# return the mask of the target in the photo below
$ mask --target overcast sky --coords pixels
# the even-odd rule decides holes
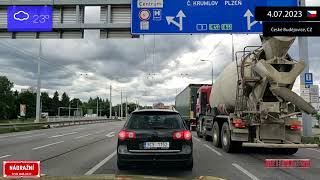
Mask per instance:
[[[124,97],[128,96],[129,101],[139,100],[140,104],[144,105],[156,102],[163,102],[167,104],[173,104],[175,95],[191,83],[211,83],[211,64],[207,62],[201,62],[200,59],[212,59],[215,79],[226,65],[231,62],[231,35],[193,35],[165,36],[142,36],[138,39],[99,39],[97,31],[86,32],[85,40],[42,40],[43,56],[46,62],[42,62],[42,91],[48,91],[52,97],[53,91],[66,92],[73,98],[77,97],[83,100],[93,97],[99,96],[104,98],[109,97],[109,87],[111,83],[114,88],[113,95],[114,103],[120,103],[120,92],[122,88]],[[36,87],[37,59],[39,40],[0,40],[0,75],[5,75],[15,83],[15,90],[32,86]],[[320,83],[320,59],[320,37],[309,37],[309,51],[310,71],[314,73],[316,83]],[[234,35],[235,51],[240,50],[247,45],[260,45],[259,35]],[[96,7],[87,8],[87,22],[93,22],[99,19]],[[295,59],[299,60],[297,40],[289,51]],[[308,5],[320,6],[320,0],[306,0]],[[299,80],[295,85],[294,90],[299,93]]]

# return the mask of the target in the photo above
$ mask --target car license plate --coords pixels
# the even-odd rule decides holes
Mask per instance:
[[[169,142],[145,142],[144,145],[144,149],[169,149]]]

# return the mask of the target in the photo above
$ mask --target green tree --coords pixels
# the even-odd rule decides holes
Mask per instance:
[[[0,119],[10,119],[15,117],[16,115],[15,99],[12,91],[11,90],[13,87],[13,83],[8,80],[7,77],[3,76],[0,76]]]
[[[65,107],[69,107],[70,99],[68,95],[64,92],[62,95],[61,100],[61,106]]]
[[[56,116],[58,115],[58,108],[60,105],[59,94],[56,90],[52,99],[52,103],[53,115]]]
[[[76,107],[80,108],[82,105],[82,101],[78,98],[75,98],[71,100],[70,103],[72,108],[78,108]]]
[[[42,92],[41,94],[41,98],[42,112],[48,112],[50,117],[51,116],[54,114],[54,109],[52,107],[52,99],[48,96],[50,95],[46,92]]]

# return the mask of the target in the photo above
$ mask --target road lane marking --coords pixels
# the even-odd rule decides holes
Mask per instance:
[[[86,128],[78,128],[73,130],[76,131],[81,130]]]
[[[217,155],[222,156],[222,154],[218,151],[206,144],[203,145],[205,146],[209,149],[217,154]]]
[[[29,138],[39,136],[45,135],[47,133],[43,133],[39,134],[27,136],[17,137],[20,138],[24,138],[22,139],[26,138]]]
[[[31,149],[34,150],[35,150],[43,148],[57,144],[62,143],[65,141],[60,141],[58,142],[57,142],[45,145],[33,148]]]
[[[313,151],[320,152],[320,150],[309,148],[308,149]]]
[[[245,174],[253,180],[259,180],[259,178],[258,178],[248,171],[236,163],[232,163],[232,165]]]
[[[73,139],[78,139],[92,135],[93,134],[86,134],[88,135],[79,136]]]
[[[99,131],[94,134],[98,134],[106,131],[104,130],[100,131]]]
[[[31,134],[33,132],[30,132],[26,133],[18,134],[5,136],[0,136],[0,138],[14,137],[18,136]]]
[[[50,138],[62,137],[63,136],[70,135],[78,133],[79,132],[72,132],[70,133],[62,134],[49,137]]]
[[[194,139],[199,142],[201,142],[201,140],[193,136],[193,140]]]
[[[115,132],[111,132],[107,134],[106,137],[110,137],[110,138],[115,136]]]
[[[0,156],[0,159],[12,156],[10,155],[3,155],[5,156]]]
[[[102,166],[106,163],[116,155],[117,151],[114,151],[113,153],[108,156],[92,168],[87,172],[86,171],[85,175],[91,175],[96,171]]]

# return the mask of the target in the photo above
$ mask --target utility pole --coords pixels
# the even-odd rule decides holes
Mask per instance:
[[[99,98],[97,96],[97,108],[96,106],[97,117],[99,117],[99,108],[98,110],[99,107],[99,103],[98,105],[99,101],[98,103]]]
[[[79,104],[79,100],[77,98],[77,115],[75,116],[80,116],[80,115],[79,106],[78,108]]]
[[[305,73],[308,73],[309,71],[309,67],[308,42],[308,38],[306,37],[298,37],[299,45],[299,55],[301,60],[304,60],[306,66],[302,74],[300,74],[300,83],[301,85],[305,85]],[[303,136],[308,137],[312,136],[312,117],[309,115],[305,113],[302,113],[303,134]],[[300,0],[300,6],[306,6],[306,4],[305,0]]]
[[[120,109],[121,107],[121,113],[120,117],[122,120],[123,114],[123,107],[122,94],[122,88],[121,91],[121,104]]]
[[[38,123],[40,120],[40,99],[41,79],[40,75],[41,77],[41,63],[40,65],[41,61],[42,47],[42,42],[40,39],[39,52],[38,61],[38,65],[37,82],[37,90],[36,107],[36,116],[35,123]]]
[[[121,107],[119,105],[118,109],[118,113],[119,113],[118,117],[122,116],[120,115],[121,111]]]
[[[110,83],[110,98],[109,105],[110,107],[109,106],[110,119],[112,119],[112,86]]]
[[[234,55],[235,57],[234,46],[234,38],[233,34],[231,34],[232,38],[232,61],[236,60],[235,59],[235,58]]]
[[[126,97],[126,103],[125,107],[126,111],[125,110],[126,113],[126,117],[125,115],[127,121],[128,116],[128,106],[127,95]]]
[[[69,118],[70,120],[71,110],[71,104],[69,102]]]

